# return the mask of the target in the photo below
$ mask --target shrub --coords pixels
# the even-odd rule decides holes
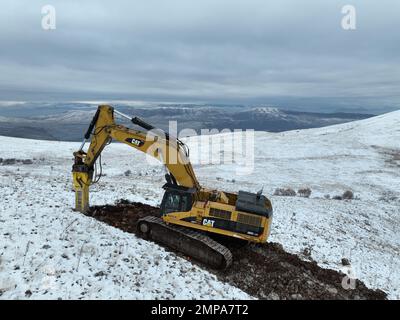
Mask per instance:
[[[16,164],[17,160],[18,159],[12,158],[8,159],[4,159],[2,163],[4,165],[12,165]]]
[[[301,188],[303,189],[299,189],[297,193],[299,194],[299,196],[307,198],[309,198],[312,192],[310,188]]]
[[[274,195],[277,196],[296,196],[296,192],[293,189],[289,188],[277,188],[276,190],[275,188]]]
[[[348,190],[344,192],[342,196],[342,199],[349,200],[354,199],[354,195],[352,191]]]
[[[349,260],[350,259],[345,258],[342,258],[341,262],[343,266],[349,266],[351,264]]]

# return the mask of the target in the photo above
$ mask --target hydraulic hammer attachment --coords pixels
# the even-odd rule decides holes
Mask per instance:
[[[80,156],[82,151],[74,153],[75,159],[75,163],[74,163],[72,172],[73,174],[73,182],[75,193],[75,210],[84,213],[88,210],[89,206],[89,187],[92,181],[93,171],[88,168],[84,163],[83,165],[82,157]]]

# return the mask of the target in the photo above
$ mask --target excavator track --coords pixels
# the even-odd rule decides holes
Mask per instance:
[[[145,239],[150,239],[158,243],[163,244],[211,267],[217,269],[227,269],[232,263],[232,254],[229,249],[202,233],[186,228],[165,223],[161,218],[153,216],[146,216],[138,221],[137,228],[138,233]]]

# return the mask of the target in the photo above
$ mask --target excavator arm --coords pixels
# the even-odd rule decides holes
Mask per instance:
[[[124,143],[157,159],[164,164],[168,172],[166,176],[168,182],[180,186],[191,189],[197,192],[201,189],[200,185],[196,177],[189,159],[188,150],[184,144],[178,139],[159,129],[157,129],[137,117],[131,118],[113,109],[113,107],[106,105],[99,106],[85,135],[85,139],[80,149],[74,153],[73,177],[75,193],[75,208],[77,211],[86,212],[89,206],[89,187],[93,182],[95,170],[94,166],[101,153],[107,144],[114,140]],[[147,130],[146,131],[136,130],[120,125],[116,124],[114,117],[115,113],[128,118],[135,124]],[[90,144],[86,152],[83,149],[86,140],[90,139]]]

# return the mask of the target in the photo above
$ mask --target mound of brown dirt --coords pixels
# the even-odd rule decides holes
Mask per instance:
[[[303,261],[296,255],[285,252],[280,244],[270,243],[259,245],[238,245],[238,242],[224,241],[224,245],[228,246],[232,252],[234,257],[233,265],[226,271],[216,271],[202,265],[201,267],[213,273],[221,280],[229,283],[258,298],[265,299],[386,299],[386,295],[383,291],[369,289],[361,281],[356,280],[354,289],[345,290],[342,286],[342,282],[345,277],[343,273],[319,267],[316,262]],[[131,203],[121,199],[116,205],[97,206],[91,207],[87,214],[101,221],[130,233],[136,233],[137,222],[140,218],[150,215],[158,215],[159,208],[140,203]]]

